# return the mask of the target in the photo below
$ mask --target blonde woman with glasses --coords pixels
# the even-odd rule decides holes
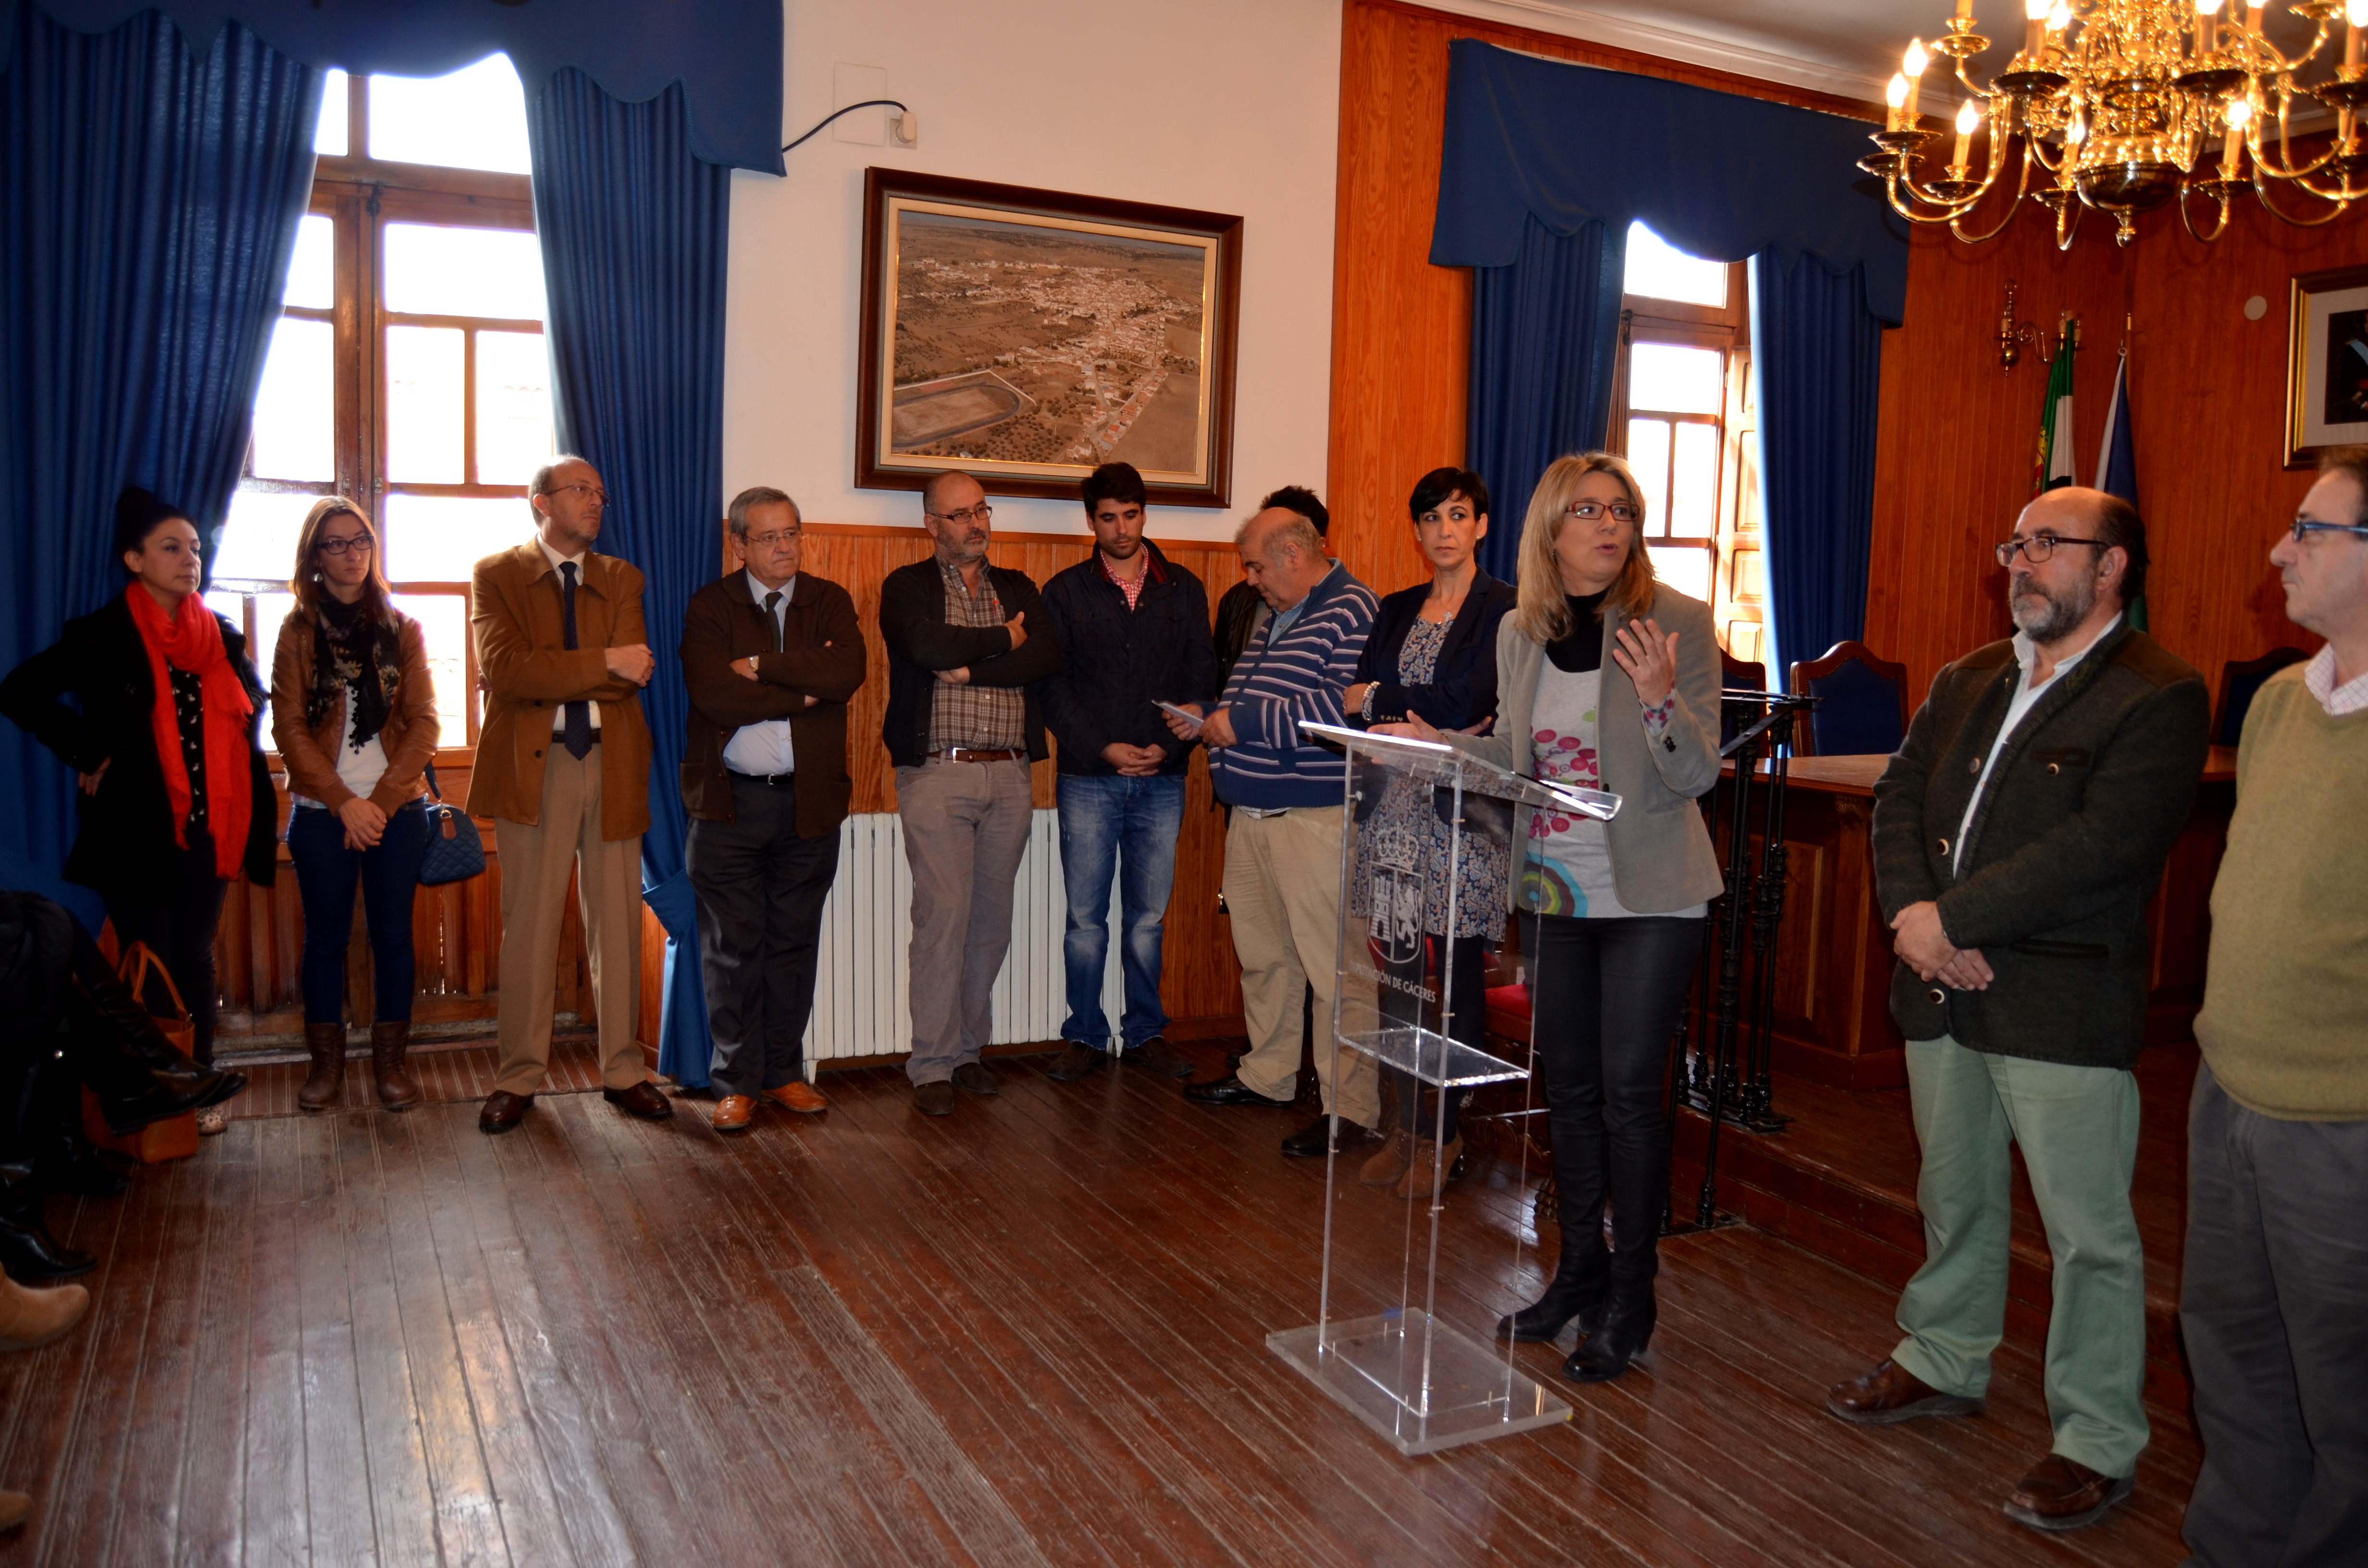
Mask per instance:
[[[1696,801],[1717,782],[1720,665],[1709,607],[1656,581],[1644,540],[1645,506],[1631,471],[1620,457],[1594,452],[1553,462],[1529,501],[1519,561],[1517,606],[1497,632],[1498,719],[1487,736],[1441,733],[1417,718],[1381,729],[1445,741],[1519,773],[1619,793],[1625,804],[1611,823],[1521,808],[1513,831],[1529,861],[1510,888],[1531,996],[1537,1062],[1544,1079],[1562,1233],[1557,1270],[1541,1299],[1501,1321],[1498,1331],[1520,1341],[1551,1342],[1576,1317],[1581,1335],[1564,1373],[1577,1382],[1618,1378],[1650,1340],[1656,1319],[1656,1237],[1668,1184],[1669,1132],[1664,1096],[1672,1032],[1699,952],[1708,900],[1722,889],[1720,871]],[[1608,1203],[1615,1239],[1607,1253],[1601,1221]]]
[[[287,770],[292,807],[286,837],[303,906],[304,939],[301,972],[311,1071],[297,1097],[305,1111],[333,1108],[342,1097],[346,1059],[345,964],[359,884],[373,959],[372,1056],[377,1094],[387,1109],[408,1109],[419,1096],[405,1070],[416,978],[412,922],[415,890],[428,835],[424,774],[439,739],[440,729],[420,624],[393,607],[374,529],[358,505],[330,496],[313,505],[300,533],[290,588],[296,600],[279,631],[271,694],[271,729]]]

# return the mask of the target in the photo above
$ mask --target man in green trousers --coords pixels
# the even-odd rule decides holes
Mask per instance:
[[[2010,1145],[2020,1144],[2054,1258],[2044,1381],[2054,1442],[2004,1501],[2009,1515],[2036,1528],[2065,1531],[2091,1523],[2126,1495],[2149,1429],[2144,1411],[2144,1257],[2128,1195],[2138,1138],[2139,1096],[2131,1069],[2142,1042],[2149,971],[2145,912],[2190,806],[2208,749],[2209,695],[2198,673],[2128,624],[2124,607],[2142,597],[2148,558],[2142,521],[2125,501],[2068,486],[2034,499],[1998,551],[2018,635],[1976,650],[1942,670],[1877,785],[1873,834],[1878,892],[1896,937],[1892,1010],[1906,1037],[1911,1103],[1923,1158],[1918,1190],[1929,1256],[1899,1301],[1900,1344],[1872,1371],[1831,1389],[1827,1407],[1841,1419],[1871,1425],[1979,1411],[2004,1324],[2010,1224]]]

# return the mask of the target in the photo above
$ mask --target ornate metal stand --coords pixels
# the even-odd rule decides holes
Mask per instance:
[[[1671,1111],[1688,1106],[1709,1118],[1703,1176],[1691,1222],[1677,1222],[1673,1212],[1664,1217],[1665,1232],[1709,1229],[1727,1221],[1716,1212],[1715,1186],[1721,1136],[1726,1123],[1762,1136],[1782,1132],[1791,1120],[1773,1108],[1770,1056],[1774,1012],[1775,951],[1784,907],[1788,867],[1782,825],[1793,724],[1816,701],[1812,697],[1730,689],[1722,694],[1723,731],[1732,735],[1721,749],[1734,768],[1713,801],[1713,842],[1725,824],[1725,887],[1705,926],[1703,960],[1696,968],[1695,994],[1679,1019],[1671,1075]],[[1764,793],[1758,864],[1752,862],[1754,792]]]

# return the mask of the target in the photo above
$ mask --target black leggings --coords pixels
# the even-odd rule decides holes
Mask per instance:
[[[1425,934],[1420,956],[1404,962],[1384,964],[1388,976],[1429,990],[1433,971],[1448,981],[1450,994],[1445,1000],[1452,1010],[1441,1032],[1473,1049],[1486,1051],[1486,943],[1476,936],[1451,940],[1437,934]],[[1436,1132],[1441,1142],[1452,1142],[1459,1134],[1459,1112],[1468,1089],[1444,1091],[1444,1125],[1437,1125],[1419,1115],[1421,1081],[1413,1074],[1395,1068],[1384,1070],[1396,1087],[1400,1126],[1411,1134],[1428,1137]],[[1380,992],[1381,1013],[1391,1023],[1439,1027],[1439,1001],[1425,1004],[1396,987],[1384,985]],[[1441,947],[1450,949],[1442,963]]]
[[[1657,1232],[1668,1194],[1670,1135],[1665,1098],[1671,1040],[1702,942],[1702,920],[1665,916],[1598,919],[1522,915],[1523,956],[1530,981],[1536,1057],[1544,1080],[1563,1249],[1557,1275],[1574,1277],[1598,1300],[1603,1290],[1623,1282],[1648,1290],[1657,1267]],[[1612,1252],[1605,1254],[1602,1217],[1608,1201],[1614,1234]]]
[[[164,963],[194,1022],[194,1058],[211,1065],[219,999],[214,944],[228,882],[216,875],[211,840],[192,831],[192,845],[156,868],[154,879],[138,885],[101,891],[120,950],[134,940],[145,943]]]

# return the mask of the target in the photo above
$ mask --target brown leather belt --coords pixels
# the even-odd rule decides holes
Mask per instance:
[[[1019,749],[984,749],[954,747],[928,754],[930,759],[948,762],[967,763],[980,763],[1019,760],[1026,760],[1026,751]]]

